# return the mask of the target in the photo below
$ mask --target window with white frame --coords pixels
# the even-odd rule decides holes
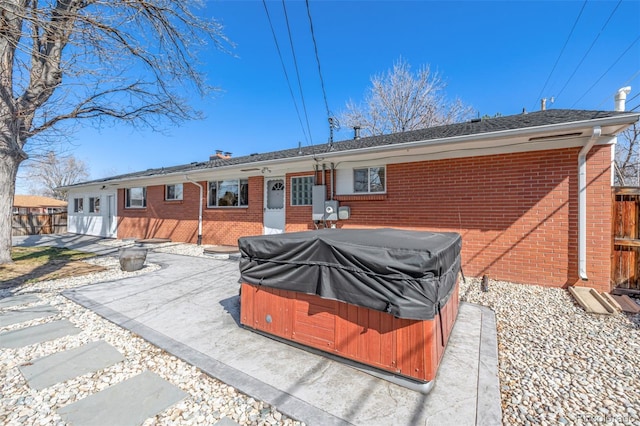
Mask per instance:
[[[248,179],[234,179],[230,180],[212,181],[208,182],[208,207],[244,207],[248,206]]]
[[[183,184],[181,183],[179,184],[165,185],[165,200],[170,201],[183,200]]]
[[[73,201],[73,212],[76,213],[83,213],[83,203],[84,199],[82,198],[74,198]]]
[[[135,187],[126,189],[125,202],[125,208],[142,208],[146,207],[146,187]]]
[[[89,197],[89,213],[93,213],[96,214],[100,213],[100,197]]]
[[[291,206],[312,205],[312,198],[313,184],[314,180],[313,176],[304,176],[300,177],[291,177]]]
[[[386,179],[385,166],[381,167],[377,167],[357,168],[353,170],[353,189],[354,193],[381,193],[386,191]]]

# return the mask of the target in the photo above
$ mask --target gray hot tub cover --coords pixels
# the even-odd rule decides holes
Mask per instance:
[[[327,229],[323,230],[245,237],[239,238],[241,280],[246,283],[315,295],[389,313],[399,318],[422,320],[431,320],[446,303],[453,292],[461,265],[460,254],[462,241],[460,234],[409,231],[392,229],[349,229]]]

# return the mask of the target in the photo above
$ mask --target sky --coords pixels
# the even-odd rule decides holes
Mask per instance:
[[[613,96],[620,87],[632,86],[626,109],[640,108],[640,0],[586,1],[310,1],[309,5],[328,106],[332,114],[338,116],[348,101],[362,102],[373,75],[386,73],[400,57],[415,70],[427,65],[445,81],[447,99],[459,98],[479,115],[508,115],[540,110],[540,98],[548,98],[547,107],[561,109],[613,110]],[[91,179],[155,168],[206,160],[219,149],[238,156],[327,142],[329,137],[328,120],[305,1],[285,1],[300,78],[298,82],[281,0],[266,3],[301,118],[300,123],[262,1],[208,1],[198,13],[223,23],[225,35],[236,45],[230,54],[212,48],[201,55],[202,70],[210,84],[221,89],[205,100],[187,92],[193,106],[203,112],[205,118],[155,132],[122,124],[101,128],[87,123],[75,128],[65,151],[88,164]],[[334,140],[352,139],[353,130],[343,128],[335,133]],[[27,181],[18,178],[18,193],[26,191]],[[307,135],[306,116],[311,132]]]

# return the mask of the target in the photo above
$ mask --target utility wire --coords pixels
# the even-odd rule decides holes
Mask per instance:
[[[322,92],[327,114],[327,118],[331,117],[330,111],[326,94],[325,86],[322,74],[320,63],[319,55],[316,41],[310,8],[309,4],[309,0],[306,0],[306,8],[310,26],[310,30],[314,47],[319,76],[321,84]]]
[[[640,39],[639,35],[627,48],[614,62],[585,92],[582,96],[575,101],[571,107],[572,108],[590,92],[602,79],[620,60]]]
[[[311,142],[313,145],[313,140],[311,136],[311,132],[310,128],[308,115],[302,87],[300,75],[296,56],[294,47],[293,40],[288,18],[285,2],[285,0],[282,0],[282,4],[288,33],[294,64],[298,83],[304,114],[306,122],[307,128]]]
[[[638,70],[635,74],[621,85],[621,87],[625,87],[626,86],[637,77],[640,75],[640,70]],[[601,101],[597,108],[599,108],[612,97],[618,92],[616,91]]]
[[[640,104],[637,105],[628,111],[632,112],[639,108],[640,106]]]
[[[633,100],[639,96],[640,96],[640,92],[638,93],[634,96],[628,99],[626,102],[629,102]]]
[[[559,61],[563,54],[580,18],[584,10],[588,0],[585,0],[578,15],[564,44],[553,66],[551,71],[548,76],[537,98],[534,102],[533,110],[535,109],[538,101],[541,97],[549,81],[559,62]]]
[[[580,61],[565,84],[564,85],[556,97],[559,98],[564,90],[570,82],[588,55],[595,44],[615,13],[622,2],[622,0],[619,0],[603,26]]]
[[[310,144],[301,118],[300,113],[291,84],[277,39],[275,32],[266,3],[266,0],[262,0],[265,11],[267,16],[271,31],[273,36],[277,51],[283,70],[290,94],[292,98],[295,108],[298,119],[306,142]]]

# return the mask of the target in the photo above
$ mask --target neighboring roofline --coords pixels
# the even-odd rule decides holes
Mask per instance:
[[[613,137],[628,126],[640,120],[640,112],[615,115],[606,117],[510,129],[431,139],[422,139],[413,141],[384,144],[366,147],[339,150],[280,158],[254,161],[204,168],[199,166],[208,162],[200,162],[192,169],[188,169],[189,165],[171,167],[185,167],[185,169],[173,172],[131,176],[106,178],[76,184],[58,188],[65,190],[90,186],[109,185],[115,185],[135,181],[141,181],[161,177],[190,176],[205,175],[220,171],[238,171],[244,168],[256,168],[308,161],[314,161],[319,162],[338,157],[352,156],[420,147],[434,147],[442,145],[449,145],[453,147],[458,144],[478,141],[497,140],[524,136],[535,134],[590,128],[594,126],[608,127],[620,125],[621,127],[608,135]],[[334,143],[335,146],[352,140],[346,140]],[[313,146],[313,148],[327,147],[327,144]],[[275,153],[289,150],[289,149],[268,152]]]

